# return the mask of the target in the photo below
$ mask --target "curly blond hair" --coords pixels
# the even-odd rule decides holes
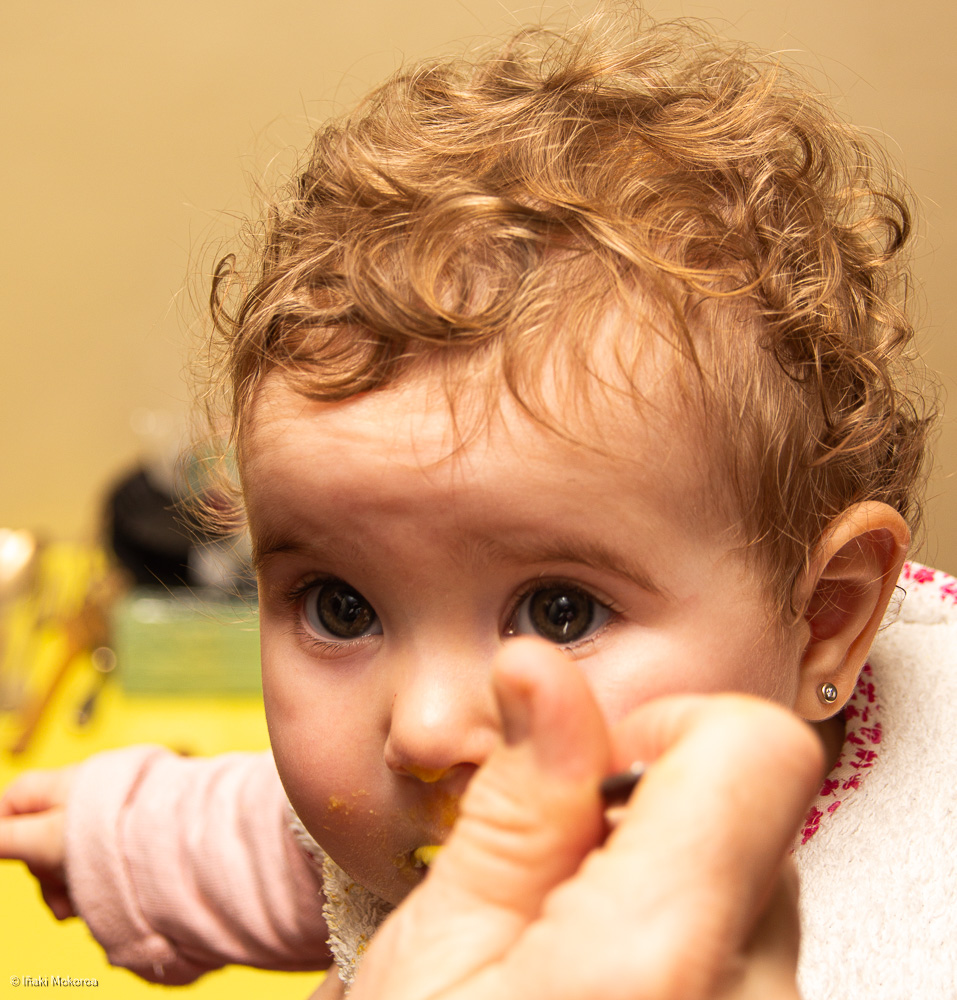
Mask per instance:
[[[403,70],[371,94],[354,112],[321,128],[294,186],[272,205],[257,266],[243,273],[229,257],[220,264],[211,298],[229,383],[234,429],[240,441],[256,388],[277,367],[311,399],[338,400],[393,383],[424,357],[494,356],[503,383],[531,411],[548,420],[534,400],[543,359],[563,353],[581,383],[598,377],[588,358],[602,316],[615,306],[634,309],[636,291],[669,319],[657,329],[635,322],[618,350],[626,372],[645,339],[660,334],[685,358],[715,449],[712,462],[729,486],[746,541],[765,561],[776,593],[785,605],[794,577],[830,519],[855,502],[873,498],[891,504],[916,527],[916,499],[931,412],[913,378],[912,327],[904,310],[908,274],[901,254],[912,228],[906,201],[882,154],[778,61],[717,40],[705,27],[683,23],[656,24],[634,13],[593,19],[567,35],[531,28],[481,57],[434,60]]]

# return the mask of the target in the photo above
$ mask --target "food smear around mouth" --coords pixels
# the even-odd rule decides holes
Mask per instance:
[[[413,862],[416,867],[430,867],[442,849],[442,845],[425,845],[418,848],[413,851]]]

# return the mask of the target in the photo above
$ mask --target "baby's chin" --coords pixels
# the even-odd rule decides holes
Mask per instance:
[[[370,858],[360,858],[353,855],[341,860],[330,854],[336,862],[355,882],[392,906],[398,906],[415,887],[420,884],[428,873],[431,864],[441,847],[434,845],[423,846],[396,854],[386,862],[382,857]]]
[[[416,848],[408,853],[397,856],[395,860],[394,866],[398,875],[398,894],[393,898],[385,895],[381,896],[394,905],[398,905],[412,889],[424,879],[442,849],[442,844],[427,844]]]
[[[456,818],[444,797],[438,800],[444,811],[436,818],[437,808],[431,800],[423,805],[416,803],[413,811],[407,807],[392,811],[382,808],[364,815],[350,800],[336,800],[336,808],[323,811],[310,811],[308,805],[296,813],[314,842],[352,881],[389,904],[398,905],[426,876]],[[421,817],[422,813],[426,822],[413,822]],[[386,815],[391,822],[379,822]]]

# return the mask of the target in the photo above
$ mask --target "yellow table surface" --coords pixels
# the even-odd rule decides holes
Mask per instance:
[[[143,742],[161,743],[196,755],[236,750],[258,750],[269,746],[261,702],[255,698],[223,698],[129,697],[112,682],[104,689],[91,722],[80,730],[74,721],[76,710],[89,692],[94,674],[89,663],[79,656],[61,685],[28,751],[14,758],[7,750],[18,731],[10,714],[0,715],[0,788],[25,769],[56,767],[79,761],[98,751]],[[321,979],[321,973],[279,973],[233,967],[208,974],[187,987],[167,987],[147,983],[126,970],[111,967],[83,923],[75,919],[58,923],[45,907],[34,879],[20,862],[0,861],[0,996],[22,996],[27,986],[12,986],[12,977],[68,976],[97,979],[98,987],[76,987],[69,990],[71,996],[87,994],[99,1000],[135,1000],[165,992],[211,1000],[218,998],[307,998]]]

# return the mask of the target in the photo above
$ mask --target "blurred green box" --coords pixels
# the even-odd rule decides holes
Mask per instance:
[[[207,593],[183,587],[181,592],[162,589],[137,588],[120,600],[113,609],[111,642],[117,658],[117,679],[125,692],[137,695],[261,695],[258,611],[254,600],[225,599],[219,591]]]

